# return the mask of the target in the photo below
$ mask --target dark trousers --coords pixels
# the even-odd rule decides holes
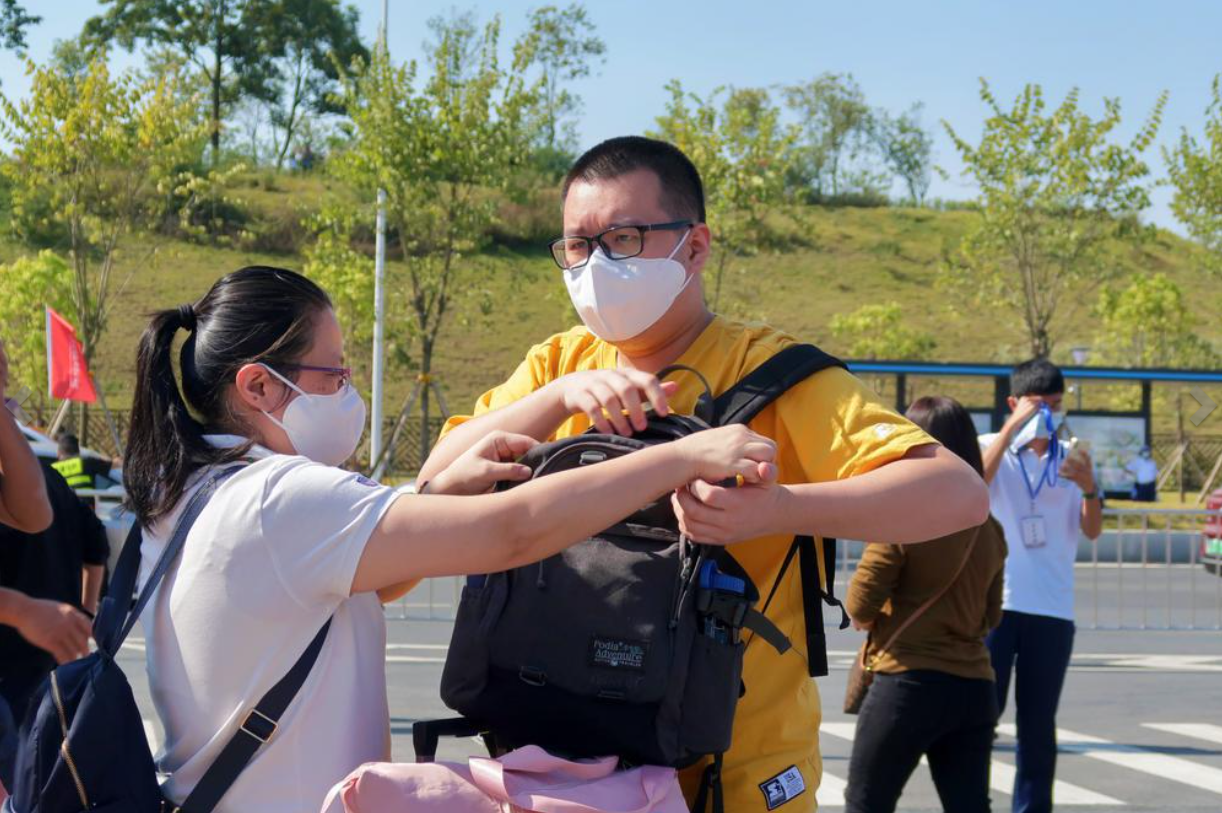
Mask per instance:
[[[1072,651],[1075,628],[1072,621],[1005,610],[1002,622],[987,638],[996,677],[996,685],[999,710],[1005,709],[1012,673],[1016,671],[1015,698],[1017,725],[1017,769],[1013,797],[1013,813],[1045,813],[1052,810],[1052,791],[1057,755],[1055,716]]]
[[[997,695],[992,681],[964,678],[937,671],[915,670],[900,674],[877,674],[859,713],[849,769],[846,803],[847,813],[892,813],[905,785],[923,754],[927,756],[934,783],[946,813],[986,813],[990,810],[989,775],[993,732],[998,714]]]
[[[0,782],[8,789],[12,788],[14,766],[18,745],[17,726],[6,701],[0,696]]]

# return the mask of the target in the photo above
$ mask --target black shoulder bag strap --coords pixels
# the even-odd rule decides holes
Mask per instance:
[[[737,384],[715,399],[716,425],[749,422],[790,388],[818,372],[833,367],[848,368],[842,361],[809,344],[795,344],[784,348],[757,367]],[[818,547],[812,536],[797,536],[789,549],[760,613],[766,613],[795,556],[799,559],[807,649],[808,673],[812,678],[828,674],[826,635],[824,630],[822,606],[824,602],[841,610],[840,630],[846,628],[850,622],[842,604],[834,595],[836,539],[823,538],[823,561],[826,586],[822,584],[819,575]],[[789,647],[776,647],[782,652]],[[759,633],[767,639],[762,628]]]
[[[240,464],[212,473],[190,498],[167,543],[135,602],[131,604],[139,569],[142,532],[138,519],[129,533],[115,570],[110,593],[104,601],[95,625],[95,637],[100,648],[113,657],[137,621],[158,586],[182,550],[190,530],[220,485],[245,465]],[[281,717],[306,680],[323,645],[331,623],[329,619],[286,675],[260,699],[182,805],[171,809],[176,813],[210,813],[223,797],[261,746],[270,740]]]

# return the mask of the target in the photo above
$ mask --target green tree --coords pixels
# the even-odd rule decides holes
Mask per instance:
[[[1212,99],[1206,111],[1204,142],[1198,142],[1185,128],[1173,150],[1164,148],[1163,153],[1171,183],[1175,191],[1171,207],[1178,220],[1185,225],[1189,233],[1208,250],[1212,270],[1222,275],[1222,74],[1215,76],[1212,86]]]
[[[17,51],[22,51],[26,48],[25,31],[27,27],[38,24],[43,20],[41,16],[31,15],[15,0],[0,0],[0,48],[4,48]]]
[[[1213,346],[1198,333],[1199,322],[1190,309],[1181,289],[1163,273],[1136,275],[1128,286],[1120,289],[1110,287],[1101,290],[1095,310],[1101,328],[1095,344],[1104,363],[1130,367],[1216,367],[1220,359]]]
[[[298,97],[299,106],[311,97],[311,87],[325,93],[325,82],[317,81],[319,70],[325,75],[329,68],[319,67],[332,47],[341,55],[353,53],[349,38],[355,26],[354,11],[341,9],[335,0],[101,0],[106,12],[87,21],[84,36],[98,43],[116,42],[129,51],[141,43],[172,52],[186,64],[196,67],[202,74],[208,88],[213,161],[219,156],[223,120],[234,105],[251,98],[279,110],[286,98]],[[296,89],[294,71],[300,57],[301,87]],[[311,43],[305,40],[310,37],[325,38]],[[296,94],[285,87],[292,84]]]
[[[273,152],[277,169],[282,166],[298,134],[302,118],[307,115],[341,114],[343,110],[335,101],[340,65],[350,64],[354,58],[368,59],[368,51],[360,40],[358,31],[359,13],[355,7],[342,5],[338,0],[280,0],[280,2],[262,4],[256,12],[267,16],[256,24],[259,29],[268,32],[271,38],[265,45],[276,57],[269,83],[272,99],[268,105],[269,119],[273,129]]]
[[[909,200],[916,205],[922,205],[931,181],[933,136],[921,125],[920,118],[922,104],[916,104],[907,111],[894,118],[884,110],[876,111],[874,118],[873,138],[886,165],[905,185]]]
[[[536,88],[523,82],[525,49],[516,48],[514,62],[506,68],[499,63],[500,18],[479,29],[468,15],[431,21],[435,39],[429,48],[429,79],[418,86],[416,63],[395,66],[384,47],[376,47],[367,64],[358,59],[343,80],[342,100],[351,120],[351,139],[333,160],[334,171],[372,199],[375,188],[387,191],[388,215],[406,266],[404,286],[410,314],[407,329],[414,344],[414,366],[425,383],[433,373],[434,348],[457,297],[479,296],[478,263],[472,259],[486,243],[488,228],[496,218],[497,195],[512,185],[529,155],[529,133],[525,118],[535,101]],[[424,444],[428,443],[429,396],[426,387],[421,395]]]
[[[936,340],[932,335],[910,327],[900,304],[895,301],[882,304],[867,304],[848,314],[840,314],[833,317],[830,326],[833,335],[841,344],[848,356],[858,359],[919,360],[931,358],[936,347]]]
[[[996,304],[1021,319],[1033,356],[1049,356],[1054,346],[1059,317],[1083,301],[1090,290],[1116,273],[1112,253],[1146,235],[1136,215],[1149,205],[1148,167],[1141,156],[1155,138],[1167,97],[1163,93],[1142,125],[1126,145],[1111,141],[1122,120],[1119,100],[1106,98],[1104,114],[1098,121],[1079,109],[1079,91],[1071,90],[1060,105],[1049,111],[1040,85],[1027,85],[1009,110],[1004,109],[983,79],[979,95],[991,111],[978,145],[967,143],[947,122],[943,123],[965,166],[964,173],[979,186],[979,218],[942,268],[941,283],[978,304]]]
[[[553,154],[571,147],[575,143],[574,120],[582,111],[582,100],[564,86],[590,75],[595,65],[605,61],[606,46],[601,38],[590,32],[595,29],[584,6],[579,3],[574,3],[565,8],[550,5],[531,11],[529,17],[529,31],[520,45],[529,50],[529,59],[540,68],[542,82],[539,100],[541,120],[541,145]]]
[[[852,162],[869,151],[869,139],[873,124],[873,113],[866,103],[863,92],[851,74],[825,73],[808,82],[783,88],[786,104],[799,120],[802,136],[797,148],[798,157],[796,178],[816,200],[835,197],[847,191],[853,178]]]
[[[207,125],[197,119],[195,102],[179,93],[180,78],[173,75],[145,79],[132,72],[112,77],[104,56],[97,56],[83,75],[73,76],[53,66],[30,66],[30,95],[16,104],[0,93],[0,133],[13,145],[11,158],[0,165],[0,170],[11,187],[14,226],[19,233],[54,225],[65,235],[71,267],[71,315],[82,343],[86,360],[92,362],[112,309],[113,282],[124,238],[164,211],[164,202],[181,180],[180,169],[199,155]],[[129,274],[145,263],[146,256],[126,261]]]
[[[673,80],[666,86],[670,96],[665,113],[656,119],[658,130],[651,135],[674,143],[690,157],[701,173],[706,199],[707,218],[715,237],[714,282],[711,307],[718,309],[727,262],[732,258],[753,255],[776,239],[768,216],[777,216],[786,198],[786,178],[797,132],[780,124],[780,112],[765,89],[717,89],[706,99],[684,91],[679,80]]]
[[[0,335],[4,336],[13,380],[28,388],[40,404],[45,404],[47,380],[44,307],[49,306],[60,312],[69,312],[72,275],[68,263],[50,251],[43,251],[37,255],[21,257],[9,264],[0,266]]]

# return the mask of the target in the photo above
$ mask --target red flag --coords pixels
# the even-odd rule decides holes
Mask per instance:
[[[51,308],[46,307],[46,324],[49,388],[51,397],[94,404],[97,400],[97,394],[87,368],[82,347],[71,324]]]

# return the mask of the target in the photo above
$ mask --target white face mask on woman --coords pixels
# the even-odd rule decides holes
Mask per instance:
[[[584,266],[564,270],[565,281],[573,304],[584,324],[599,338],[612,342],[625,340],[640,335],[662,318],[694,276],[688,276],[684,265],[673,258],[685,242],[689,230],[666,258],[650,258],[634,257],[618,260],[607,257],[601,247],[596,248]]]
[[[366,406],[358,391],[349,382],[334,394],[306,393],[292,382],[267,365],[262,366],[299,394],[286,408],[281,420],[266,412],[262,413],[284,431],[297,453],[317,462],[337,467],[350,458],[357,448],[364,430],[366,417]]]

